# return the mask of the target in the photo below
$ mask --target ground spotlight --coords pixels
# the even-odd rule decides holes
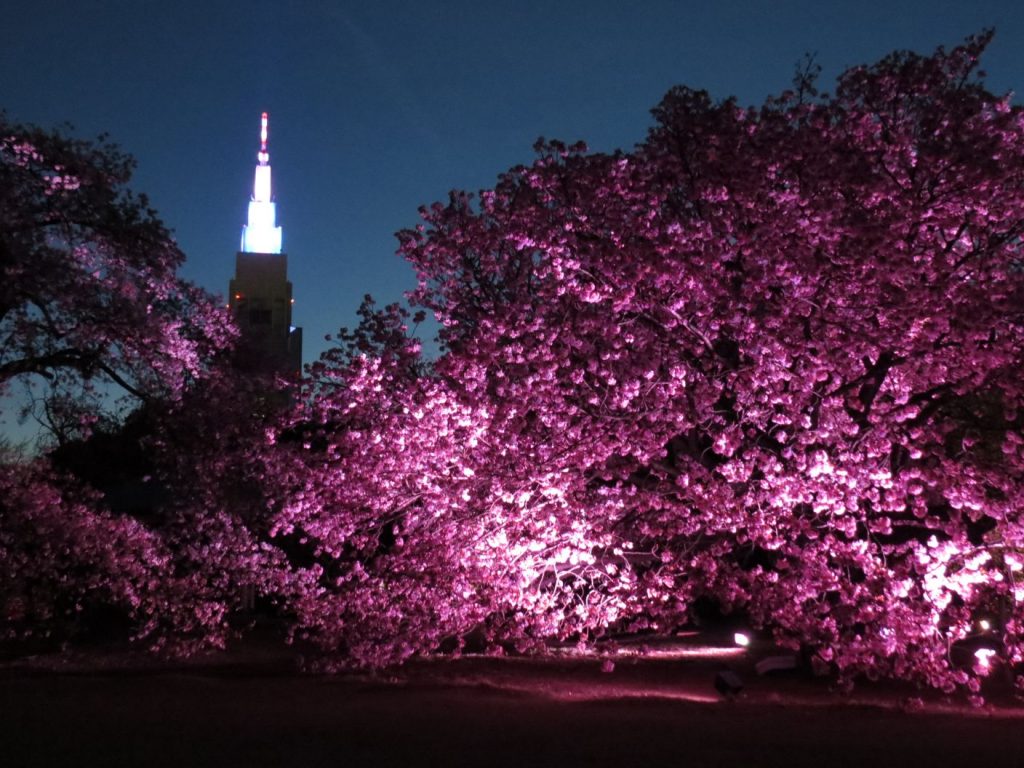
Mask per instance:
[[[718,672],[715,677],[714,684],[717,691],[723,696],[727,698],[732,698],[739,694],[743,688],[743,683],[739,676],[731,670],[726,669]]]
[[[997,655],[996,650],[986,647],[980,647],[974,653],[974,670],[979,674],[988,674],[991,670]]]

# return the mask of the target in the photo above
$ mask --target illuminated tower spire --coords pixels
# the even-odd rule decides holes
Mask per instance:
[[[276,225],[276,208],[273,198],[268,147],[268,116],[265,111],[261,116],[260,146],[257,158],[252,196],[248,206],[248,221],[242,230],[240,251],[236,255],[235,274],[229,284],[229,306],[242,335],[239,364],[254,370],[270,371],[298,376],[302,365],[302,328],[292,326],[292,285],[287,276],[287,255],[282,252],[282,229]]]
[[[282,252],[282,228],[276,225],[276,204],[273,200],[271,180],[271,169],[267,147],[268,135],[268,114],[264,111],[261,116],[260,149],[257,156],[258,162],[255,171],[253,194],[248,206],[247,224],[243,226],[240,251],[247,253],[256,253],[277,254]]]

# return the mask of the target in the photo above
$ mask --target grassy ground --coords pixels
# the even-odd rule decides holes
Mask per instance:
[[[472,659],[420,662],[387,679],[299,674],[283,656],[259,649],[174,667],[102,656],[23,660],[0,670],[0,765],[5,766],[390,766],[830,766],[1024,766],[1024,712],[1009,700],[978,711],[957,700],[929,697],[921,711],[903,711],[908,690],[889,686],[862,688],[850,698],[830,692],[826,682],[801,675],[759,677],[752,671],[753,656],[716,657],[668,654],[656,657],[620,657],[610,672],[593,658],[563,658],[543,661]],[[724,699],[714,688],[714,675],[725,663],[738,672],[745,686],[738,697]]]

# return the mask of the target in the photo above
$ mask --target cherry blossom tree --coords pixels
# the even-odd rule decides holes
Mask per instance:
[[[0,468],[0,630],[5,637],[67,637],[96,615],[121,622],[130,634],[154,649],[187,652],[224,642],[240,585],[251,585],[266,553],[230,502],[226,479],[237,454],[222,446],[217,457],[212,452],[218,436],[228,442],[238,431],[263,432],[246,388],[227,364],[236,330],[212,297],[175,275],[184,257],[147,202],[126,189],[134,162],[103,139],[90,143],[0,119],[0,392],[9,408],[25,385],[58,447],[50,456],[5,457]],[[135,507],[117,500],[128,489],[143,500]],[[224,493],[212,504],[211,487],[224,487]],[[289,570],[279,567],[273,572],[287,579]],[[259,518],[258,507],[245,520]]]
[[[0,394],[9,394],[16,381],[31,381],[35,395],[47,407],[43,420],[55,427],[56,437],[75,436],[105,413],[111,415],[109,404],[118,394],[127,396],[129,409],[152,397],[175,399],[189,381],[199,376],[209,355],[228,344],[234,332],[225,315],[204,292],[175,275],[185,257],[146,200],[126,188],[135,162],[104,139],[86,141],[11,122],[0,114],[0,335]]]
[[[985,89],[978,64],[990,34],[929,56],[901,52],[841,75],[834,95],[819,93],[809,68],[785,92],[754,109],[675,87],[656,108],[649,136],[629,153],[590,154],[584,146],[540,141],[535,162],[503,173],[494,188],[426,207],[420,227],[400,233],[400,249],[420,276],[410,310],[363,304],[360,325],[310,369],[304,390],[288,398],[234,377],[214,362],[233,334],[222,313],[173,274],[181,256],[152,212],[123,190],[130,162],[113,149],[6,124],[0,134],[0,251],[6,280],[0,288],[0,388],[26,375],[46,382],[52,422],[82,437],[104,412],[100,390],[115,386],[146,406],[135,442],[142,472],[170,492],[140,515],[117,510],[98,479],[57,452],[52,463],[6,461],[0,470],[0,622],[7,633],[56,624],[98,600],[124,610],[139,640],[185,652],[224,643],[241,588],[277,603],[294,639],[315,644],[337,662],[379,666],[437,650],[543,651],[553,642],[587,643],[623,632],[667,632],[690,621],[697,602],[740,613],[845,681],[882,675],[977,695],[992,670],[1020,671],[1022,656],[1024,434],[1021,427],[1024,186],[1024,111]],[[441,355],[427,364],[410,327],[426,310],[440,322]]]
[[[648,138],[629,153],[591,154],[583,146],[541,141],[533,165],[513,168],[477,197],[460,192],[422,211],[423,225],[400,234],[401,251],[420,275],[411,299],[440,321],[443,352],[430,370],[411,377],[407,342],[391,333],[392,353],[354,348],[317,366],[294,496],[281,509],[277,530],[304,543],[324,593],[298,623],[325,647],[371,664],[478,638],[494,647],[537,648],[552,639],[583,642],[617,631],[667,631],[686,622],[698,597],[741,612],[846,679],[882,675],[975,692],[991,668],[1021,665],[1023,438],[1021,433],[1022,269],[1019,244],[1024,220],[1024,113],[1007,98],[986,92],[977,63],[991,36],[984,34],[930,56],[902,52],[841,75],[834,95],[819,93],[806,70],[791,89],[753,109],[679,86],[658,104]],[[969,643],[988,644],[984,663],[959,653]]]

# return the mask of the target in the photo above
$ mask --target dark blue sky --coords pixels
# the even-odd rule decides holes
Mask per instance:
[[[530,161],[535,138],[584,139],[595,151],[628,148],[643,138],[650,123],[649,111],[671,85],[682,83],[755,104],[789,85],[795,64],[805,52],[817,52],[827,90],[838,71],[903,47],[927,52],[991,25],[998,33],[985,61],[993,91],[1024,90],[1024,3],[1010,1],[835,2],[831,0],[566,2],[437,0],[433,2],[293,0],[151,2],[147,0],[38,0],[5,4],[0,21],[0,104],[13,119],[50,126],[69,120],[83,137],[108,132],[139,161],[134,190],[147,193],[189,257],[185,275],[222,296],[227,288],[251,187],[261,110],[271,112],[271,154],[278,206],[296,299],[294,321],[306,327],[306,361],[324,349],[323,335],[354,321],[354,311],[367,291],[386,303],[414,285],[412,272],[395,253],[394,231],[417,224],[417,206],[444,198],[450,188],[480,189],[513,164]]]

